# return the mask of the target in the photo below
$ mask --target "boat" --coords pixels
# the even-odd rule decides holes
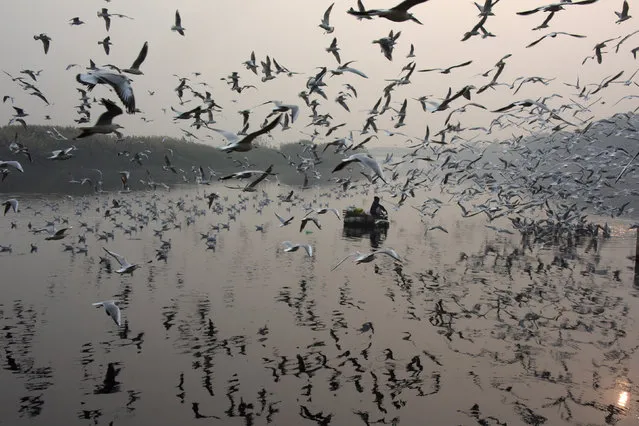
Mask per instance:
[[[367,213],[364,209],[352,206],[343,211],[343,217],[344,227],[379,228],[388,228],[390,223],[387,218],[383,218],[375,217]]]

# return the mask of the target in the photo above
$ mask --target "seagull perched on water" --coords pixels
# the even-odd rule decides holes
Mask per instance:
[[[361,11],[361,10],[356,11],[352,8],[346,12],[357,17],[370,17],[375,16],[387,19],[394,22],[402,22],[411,20],[421,25],[422,23],[410,13],[407,11],[412,7],[425,2],[429,0],[404,0],[404,1],[390,9],[373,9]]]
[[[274,129],[278,124],[281,118],[281,113],[276,119],[262,128],[245,136],[244,138],[240,139],[238,135],[231,132],[213,128],[211,129],[220,133],[230,142],[226,145],[219,148],[221,150],[228,153],[234,151],[243,152],[251,150],[253,147],[252,143],[257,137],[267,133]]]
[[[130,263],[122,256],[103,247],[103,250],[110,255],[115,258],[118,263],[119,263],[121,267],[115,271],[116,273],[123,274],[127,273],[132,274],[134,270],[140,267],[139,265]]]
[[[342,169],[349,164],[354,162],[358,162],[363,165],[369,168],[385,183],[387,183],[384,177],[383,172],[380,166],[370,155],[361,153],[357,153],[350,156],[344,159],[333,169],[333,173]]]
[[[104,70],[96,69],[97,70],[92,70],[87,73],[83,73],[77,74],[76,79],[79,83],[88,86],[89,91],[99,84],[106,84],[112,87],[115,91],[119,98],[125,106],[128,113],[135,113],[135,99],[130,79],[123,75]]]
[[[104,306],[106,314],[110,316],[118,326],[121,326],[121,312],[115,301],[111,300],[109,301],[105,301],[93,303],[92,302],[92,306],[99,307]]]
[[[185,34],[184,33],[185,29],[181,24],[181,18],[179,12],[179,10],[176,10],[175,17],[175,23],[172,27],[171,30],[173,31],[177,31],[180,35],[184,36]]]
[[[330,270],[333,271],[348,259],[355,256],[354,264],[368,263],[374,260],[376,255],[380,254],[384,254],[391,257],[400,263],[402,261],[400,257],[394,249],[390,248],[386,248],[378,250],[368,253],[360,253],[359,251],[350,254],[343,259]]]
[[[49,50],[51,40],[52,40],[49,36],[44,33],[41,33],[41,34],[33,36],[34,40],[39,40],[43,43],[44,53],[47,54]]]
[[[122,128],[120,125],[112,123],[113,118],[123,113],[122,109],[118,107],[115,103],[107,99],[102,99],[102,103],[107,109],[107,111],[101,114],[94,126],[90,127],[83,127],[79,129],[83,132],[73,139],[78,139],[93,135],[94,134],[104,134],[115,133],[120,138],[122,137],[121,133],[116,130]]]
[[[139,53],[137,57],[133,63],[130,68],[124,69],[121,71],[131,74],[137,75],[141,75],[144,73],[138,69],[145,59],[147,55],[148,51],[148,42],[145,42]]]
[[[18,213],[18,208],[19,202],[15,199],[9,199],[3,203],[4,209],[4,215],[6,215],[9,210],[12,209],[14,213]]]
[[[290,241],[283,241],[281,244],[285,247],[283,252],[293,252],[297,251],[300,247],[304,248],[307,253],[308,256],[311,257],[313,256],[313,249],[311,245],[307,244],[303,244],[293,243]]]

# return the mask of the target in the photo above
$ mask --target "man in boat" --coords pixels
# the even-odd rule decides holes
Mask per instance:
[[[372,216],[377,219],[386,219],[388,216],[387,210],[380,204],[380,198],[376,195],[368,213]]]

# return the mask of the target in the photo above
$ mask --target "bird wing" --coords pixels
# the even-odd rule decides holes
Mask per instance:
[[[424,3],[429,0],[404,0],[404,1],[400,3],[396,6],[391,9],[396,10],[406,11],[417,4]]]
[[[526,46],[526,48],[529,48],[534,46],[540,42],[548,36],[549,35],[545,35],[543,36]]]
[[[110,255],[115,258],[122,267],[130,266],[130,265],[123,256],[122,256],[103,247],[103,250]]]
[[[342,159],[340,163],[333,169],[332,173],[341,170],[349,164],[358,160],[355,160],[352,156],[345,159]]]
[[[327,9],[324,14],[323,17],[323,21],[322,19],[323,24],[327,25],[328,26],[329,24],[330,14],[334,5],[334,3],[332,3]]]
[[[181,25],[181,18],[179,12],[179,10],[176,10],[175,17],[175,25],[176,27],[180,27]]]
[[[131,67],[133,69],[139,69],[139,68],[145,59],[147,55],[148,51],[148,42],[145,41],[145,42],[142,48],[137,57],[133,63]]]
[[[278,219],[281,223],[283,225],[288,221],[286,220],[279,215],[275,212],[274,213]]]
[[[238,135],[234,133],[220,129],[215,128],[211,128],[211,130],[213,130],[223,135],[230,143],[234,143],[238,141],[239,139]]]
[[[383,248],[385,249],[381,249],[374,252],[376,254],[385,254],[391,257],[396,260],[401,262],[401,259],[397,253],[391,248]]]
[[[311,245],[307,244],[301,244],[300,246],[304,248],[306,251],[309,257],[312,257],[313,255],[313,249]]]
[[[127,113],[133,113],[135,110],[135,99],[132,87],[128,78],[122,75],[113,73],[103,73],[105,72],[97,74],[99,82],[108,84],[113,88],[120,99],[126,107]]]
[[[344,258],[331,269],[331,271],[333,271],[348,259],[359,253],[352,253],[350,254]]]
[[[256,138],[271,131],[279,124],[282,114],[279,114],[273,121],[262,128],[261,129],[249,134],[242,139],[238,144],[249,144]]]
[[[102,103],[108,110],[100,115],[95,125],[108,125],[112,123],[113,118],[123,113],[122,109],[116,105],[113,101],[106,99],[102,99]]]
[[[325,209],[328,211],[332,211],[337,217],[340,221],[341,219],[341,218],[340,214],[338,210],[334,208],[329,208]]]

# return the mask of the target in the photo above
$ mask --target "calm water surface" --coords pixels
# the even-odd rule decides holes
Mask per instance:
[[[290,204],[277,199],[289,188],[268,187],[268,205],[262,192],[241,195],[222,186],[152,193],[106,194],[84,198],[21,197],[21,212],[2,218],[0,245],[11,245],[11,252],[0,253],[2,292],[0,303],[0,425],[141,425],[212,424],[337,425],[521,425],[629,425],[639,423],[638,290],[633,285],[634,236],[626,231],[628,223],[608,221],[614,231],[610,239],[584,240],[578,244],[534,245],[524,250],[518,235],[488,229],[485,215],[462,219],[456,206],[444,207],[434,219],[420,220],[412,199],[392,216],[387,233],[348,232],[332,213],[319,216],[323,228],[298,231],[304,205],[344,208],[350,204],[368,206],[373,194],[353,192],[340,199],[327,188],[298,192],[302,199]],[[385,255],[358,266],[349,259],[332,272],[332,267],[354,251],[369,252],[374,247],[393,247],[403,259],[401,265]],[[117,275],[115,258],[109,267],[100,261],[103,246],[142,266],[131,275]],[[45,233],[32,234],[26,226],[41,227],[53,219],[58,227],[72,225],[68,238],[46,242]],[[123,322],[120,328],[92,301],[119,300]],[[281,241],[312,244],[315,254],[282,251]],[[209,211],[203,196],[213,190],[223,195]],[[280,227],[274,211],[285,217],[296,216],[291,226]],[[164,242],[170,243],[166,261],[155,257]],[[490,224],[516,232],[505,218]],[[202,234],[216,237],[215,249],[208,249]],[[77,252],[81,235],[85,235],[87,253]],[[111,208],[112,199],[118,199],[123,207]],[[449,232],[429,228],[440,225]]]

